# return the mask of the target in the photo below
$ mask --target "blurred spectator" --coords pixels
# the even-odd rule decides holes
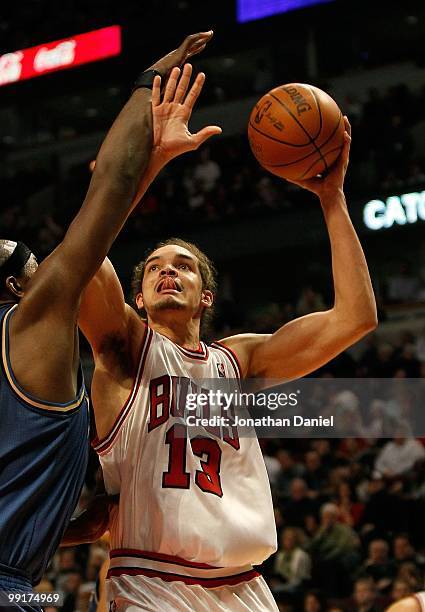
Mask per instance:
[[[80,586],[82,581],[82,577],[80,573],[76,572],[67,573],[63,582],[62,581],[61,589],[64,595],[64,602],[62,608],[62,612],[72,612],[77,609],[78,594]]]
[[[420,362],[416,356],[416,349],[414,343],[406,343],[401,349],[399,357],[395,361],[395,368],[399,370],[403,370],[406,378],[416,378],[420,377]]]
[[[304,463],[305,465],[305,470],[303,477],[309,489],[317,493],[324,489],[327,483],[327,470],[322,465],[321,458],[318,452],[314,450],[310,450],[305,455]]]
[[[419,279],[411,273],[411,268],[408,262],[402,262],[399,266],[398,273],[388,276],[388,300],[395,303],[408,302],[413,302],[417,301],[420,283]]]
[[[355,583],[353,595],[354,606],[349,610],[353,612],[378,612],[379,608],[376,606],[377,600],[377,594],[374,582],[371,578],[358,578]]]
[[[221,169],[217,162],[211,159],[211,150],[209,146],[205,146],[200,149],[199,156],[199,162],[194,166],[193,177],[194,181],[198,184],[201,191],[206,193],[211,192],[214,188],[221,175]]]
[[[280,470],[276,478],[275,486],[278,496],[283,497],[288,497],[290,493],[291,484],[295,478],[302,476],[304,472],[304,468],[301,464],[296,463],[291,452],[284,449],[280,449],[277,454],[277,459],[280,465]]]
[[[391,592],[391,603],[394,603],[408,596],[412,593],[409,583],[404,580],[400,579],[396,579],[393,584]]]
[[[322,466],[328,471],[336,465],[337,461],[332,451],[331,445],[329,439],[316,439],[311,441],[311,448],[319,453],[321,461]]]
[[[363,515],[364,505],[356,501],[356,494],[354,489],[348,481],[341,481],[337,487],[337,495],[335,501],[335,503],[339,511],[339,521],[351,527],[357,527]]]
[[[400,564],[408,562],[416,563],[416,554],[409,537],[406,533],[402,533],[395,536],[393,540],[393,554],[395,562],[400,566]]]
[[[327,608],[326,604],[326,600],[323,594],[318,590],[311,590],[306,593],[304,597],[303,608],[303,612],[324,612]]]
[[[301,548],[303,540],[303,538],[300,530],[295,528],[285,528],[282,533],[280,539],[280,546],[275,556],[274,565],[274,575],[280,579],[280,585],[275,585],[273,591],[277,593],[287,592],[293,594],[300,592],[300,589],[311,579],[311,563],[309,555]]]
[[[309,491],[305,481],[301,478],[294,478],[291,483],[290,488],[290,496],[288,501],[284,503],[283,512],[284,520],[286,525],[303,528],[305,522],[305,518],[309,515],[317,513],[317,504],[309,495]]]
[[[350,583],[347,577],[354,569],[359,560],[359,540],[356,534],[349,526],[338,522],[339,512],[336,504],[328,503],[321,506],[321,523],[318,531],[310,542],[309,548],[313,561],[313,576],[320,582],[327,593],[333,593],[344,594]]]
[[[259,199],[255,202],[255,206],[259,206],[263,209],[266,208],[273,209],[277,209],[279,205],[279,193],[272,178],[268,176],[263,176],[258,182],[256,186],[256,192]]]
[[[403,581],[408,585],[410,592],[415,592],[419,590],[423,589],[424,581],[423,570],[422,572],[416,564],[412,561],[405,561],[400,563],[399,568],[397,574],[397,579]]]
[[[376,378],[388,378],[392,377],[395,369],[394,356],[394,348],[389,342],[383,342],[378,345],[376,358],[369,368],[369,375]]]
[[[389,545],[384,539],[376,539],[369,542],[368,552],[368,556],[360,569],[360,575],[366,575],[373,579],[380,592],[385,591],[391,583],[396,573],[396,566],[394,562],[389,559]]]
[[[405,425],[399,425],[396,430],[396,434],[392,441],[386,443],[378,455],[375,462],[375,470],[386,477],[391,477],[404,474],[407,471],[418,461],[425,457],[425,450],[422,444],[413,438],[406,437],[407,429]]]

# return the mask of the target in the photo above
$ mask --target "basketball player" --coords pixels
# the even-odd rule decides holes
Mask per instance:
[[[77,502],[85,475],[88,451],[88,402],[80,369],[77,329],[78,310],[82,292],[102,262],[131,209],[166,160],[160,136],[165,124],[170,123],[165,90],[164,101],[160,100],[161,77],[177,80],[180,65],[190,56],[201,51],[212,36],[212,31],[187,37],[180,47],[160,60],[138,78],[133,94],[113,125],[100,150],[96,166],[84,204],[58,247],[38,268],[35,257],[25,245],[5,240],[0,242],[0,318],[2,337],[0,384],[0,596],[0,606],[10,603],[6,594],[17,592],[31,593],[31,585],[38,583],[59,542]],[[195,148],[204,140],[221,130],[209,127],[186,139],[182,147],[174,140],[173,155]],[[187,116],[202,88],[204,75],[200,74],[181,105]],[[186,64],[177,90],[184,96],[190,79],[191,66]],[[153,79],[156,84],[154,106],[151,89]]]
[[[387,612],[425,612],[425,591],[421,591],[423,592],[418,592],[395,603],[390,606],[387,610]]]
[[[80,326],[91,344],[95,361],[92,393],[98,436],[95,445],[102,465],[107,493],[120,495],[119,505],[111,520],[111,560],[108,574],[110,609],[131,611],[144,610],[167,612],[263,611],[277,609],[265,582],[252,566],[263,562],[276,548],[276,534],[271,496],[264,464],[257,439],[239,438],[236,428],[214,432],[199,428],[193,438],[184,437],[185,427],[181,417],[186,393],[196,379],[251,377],[293,379],[314,371],[376,327],[376,307],[366,261],[348,213],[343,188],[350,147],[350,126],[346,118],[345,146],[340,159],[327,176],[298,183],[319,196],[331,242],[335,303],[328,311],[310,314],[286,324],[272,335],[241,334],[207,346],[200,340],[200,326],[214,304],[215,279],[211,262],[194,245],[175,238],[157,246],[135,270],[136,306],[146,317],[146,322],[125,302],[121,286],[111,264],[107,259],[85,292],[80,313]],[[283,282],[280,262],[267,259],[265,265],[276,266],[276,282]]]

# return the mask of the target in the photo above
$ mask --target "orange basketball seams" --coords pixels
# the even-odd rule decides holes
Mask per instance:
[[[336,103],[327,93],[313,86],[304,84],[288,84],[277,87],[263,96],[256,105],[251,114],[248,127],[248,135],[252,151],[259,162],[264,168],[281,177],[291,180],[305,179],[326,172],[340,154],[344,143],[344,124],[341,111]]]

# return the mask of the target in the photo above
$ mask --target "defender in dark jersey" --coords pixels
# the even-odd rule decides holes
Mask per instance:
[[[88,192],[82,207],[59,246],[39,267],[33,254],[23,244],[0,240],[0,313],[1,335],[0,406],[0,599],[8,593],[27,592],[39,581],[60,540],[77,502],[84,478],[88,452],[88,402],[80,369],[77,327],[79,303],[84,289],[99,267],[128,215],[156,175],[170,159],[162,136],[169,136],[173,120],[167,99],[167,87],[162,100],[160,96],[161,77],[177,84],[184,97],[190,81],[191,67],[186,65],[181,76],[178,68],[188,57],[204,49],[213,32],[188,36],[180,47],[154,64],[136,84],[136,89],[109,132],[100,150]],[[205,128],[193,137],[192,147],[181,147],[180,152],[196,148],[218,129]],[[199,74],[188,94],[195,101],[202,88],[204,76]],[[33,605],[14,604],[14,608],[40,609]]]

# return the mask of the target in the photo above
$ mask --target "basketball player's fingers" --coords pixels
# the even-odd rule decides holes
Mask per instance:
[[[222,134],[222,129],[218,126],[207,126],[192,136],[192,138],[196,148],[197,148],[212,136]]]
[[[186,58],[187,59],[195,55],[200,53],[204,50],[206,46],[206,41],[195,46],[187,53]]]
[[[184,104],[188,112],[189,116],[193,108],[195,103],[199,96],[202,90],[205,80],[205,74],[201,72],[197,76],[193,84],[186,97]]]
[[[174,102],[180,103],[182,102],[186,94],[190,81],[192,72],[192,68],[191,64],[185,64],[179,81],[177,87],[174,98]]]
[[[163,100],[163,102],[169,102],[173,100],[175,94],[177,83],[180,73],[180,68],[174,67],[171,72],[166,85]]]
[[[209,31],[200,33],[188,36],[185,40],[182,45],[183,49],[184,59],[196,54],[203,50],[213,35],[213,31],[211,30]]]
[[[159,106],[160,102],[161,78],[161,76],[157,75],[156,75],[154,79],[152,90],[152,106],[154,107]]]
[[[347,116],[344,116],[344,122],[345,130],[351,137],[351,125],[349,121]]]
[[[342,167],[343,167],[345,173],[345,171],[349,162],[349,158],[351,142],[351,136],[350,136],[347,131],[344,135],[344,144],[341,153],[339,162]]]

